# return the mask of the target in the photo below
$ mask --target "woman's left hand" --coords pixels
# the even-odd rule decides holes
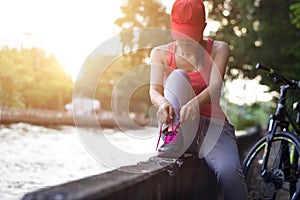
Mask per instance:
[[[180,122],[182,122],[188,120],[194,120],[198,114],[199,113],[198,104],[198,103],[192,100],[190,101],[183,106],[181,107],[180,112]]]

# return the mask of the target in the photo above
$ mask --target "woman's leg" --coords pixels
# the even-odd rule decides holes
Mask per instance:
[[[192,87],[191,88],[190,80],[188,76],[185,71],[180,69],[176,69],[170,73],[166,80],[164,87],[164,96],[169,102],[173,107],[175,115],[173,122],[173,126],[175,126],[179,123],[180,115],[180,108],[184,105],[190,100],[196,96]],[[196,119],[192,121],[187,121],[183,122],[180,126],[180,135],[179,141],[181,146],[176,155],[171,157],[178,157],[182,155],[188,148],[192,142],[197,132],[198,124],[199,119],[196,116]],[[168,150],[172,151],[172,145],[166,145],[164,149],[161,149],[161,151],[168,151]],[[162,131],[171,126],[171,124],[163,124]],[[174,145],[180,146],[178,145],[174,143],[173,147]]]
[[[238,151],[236,142],[236,138],[234,134],[234,128],[229,122],[225,122],[223,126],[222,131],[215,145],[211,149],[205,156],[205,160],[212,170],[215,172],[217,179],[221,185],[224,193],[225,200],[247,200],[247,190],[243,173],[242,173]],[[209,134],[204,137],[210,137]],[[219,126],[218,122],[215,126]],[[208,134],[212,132],[208,130]]]
[[[175,113],[175,117],[174,122],[177,123],[179,122],[179,118],[180,118],[179,114],[181,106],[182,106],[195,96],[195,94],[192,87],[191,88],[190,80],[188,76],[185,71],[180,69],[175,69],[177,70],[172,71],[168,77],[167,77],[164,88],[164,97],[170,102],[174,109]]]

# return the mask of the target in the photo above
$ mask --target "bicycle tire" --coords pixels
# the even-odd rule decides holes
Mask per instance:
[[[269,161],[267,166],[268,170],[269,178],[263,178],[261,174],[261,170],[262,160],[264,153],[266,144],[267,136],[266,136],[261,139],[254,145],[245,158],[242,167],[243,172],[245,176],[248,192],[249,199],[254,200],[264,199],[281,200],[294,200],[299,199],[300,182],[299,178],[300,170],[300,161],[299,157],[300,153],[300,144],[299,140],[297,136],[291,133],[287,132],[276,132],[273,139],[271,143],[272,145],[270,151]],[[276,167],[274,163],[278,163],[280,151],[283,152],[289,152],[288,154],[284,154],[288,157],[282,165],[283,166]],[[282,143],[286,144],[285,149],[279,148]],[[294,150],[293,155],[290,151]],[[283,154],[281,152],[281,157]],[[291,161],[293,163],[291,166]]]

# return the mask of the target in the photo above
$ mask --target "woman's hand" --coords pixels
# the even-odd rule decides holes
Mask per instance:
[[[157,112],[157,116],[158,120],[162,123],[169,123],[173,121],[174,115],[174,110],[171,104],[169,103],[164,103],[160,105]]]
[[[190,120],[194,120],[199,113],[198,104],[198,103],[193,100],[190,101],[183,106],[181,107],[180,112],[180,122],[182,123],[183,121]]]

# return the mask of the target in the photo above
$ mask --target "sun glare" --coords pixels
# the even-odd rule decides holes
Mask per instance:
[[[259,77],[256,78],[251,80],[245,79],[236,79],[232,81],[228,81],[226,82],[226,86],[228,91],[225,94],[226,98],[232,103],[239,105],[243,105],[245,104],[250,105],[256,102],[270,102],[275,94],[273,93],[269,93],[269,87],[265,85],[260,85],[259,82]]]
[[[117,28],[114,24],[115,19],[120,16],[120,6],[123,0],[117,0],[106,2],[95,0],[66,1],[52,0],[38,1],[40,0],[12,0],[8,1],[0,0],[1,4],[0,11],[0,22],[1,26],[0,41],[0,47],[7,46],[11,48],[21,48],[39,47],[45,49],[47,53],[54,53],[66,71],[74,77],[76,77],[79,70],[86,57],[103,41],[111,37],[117,33]]]

